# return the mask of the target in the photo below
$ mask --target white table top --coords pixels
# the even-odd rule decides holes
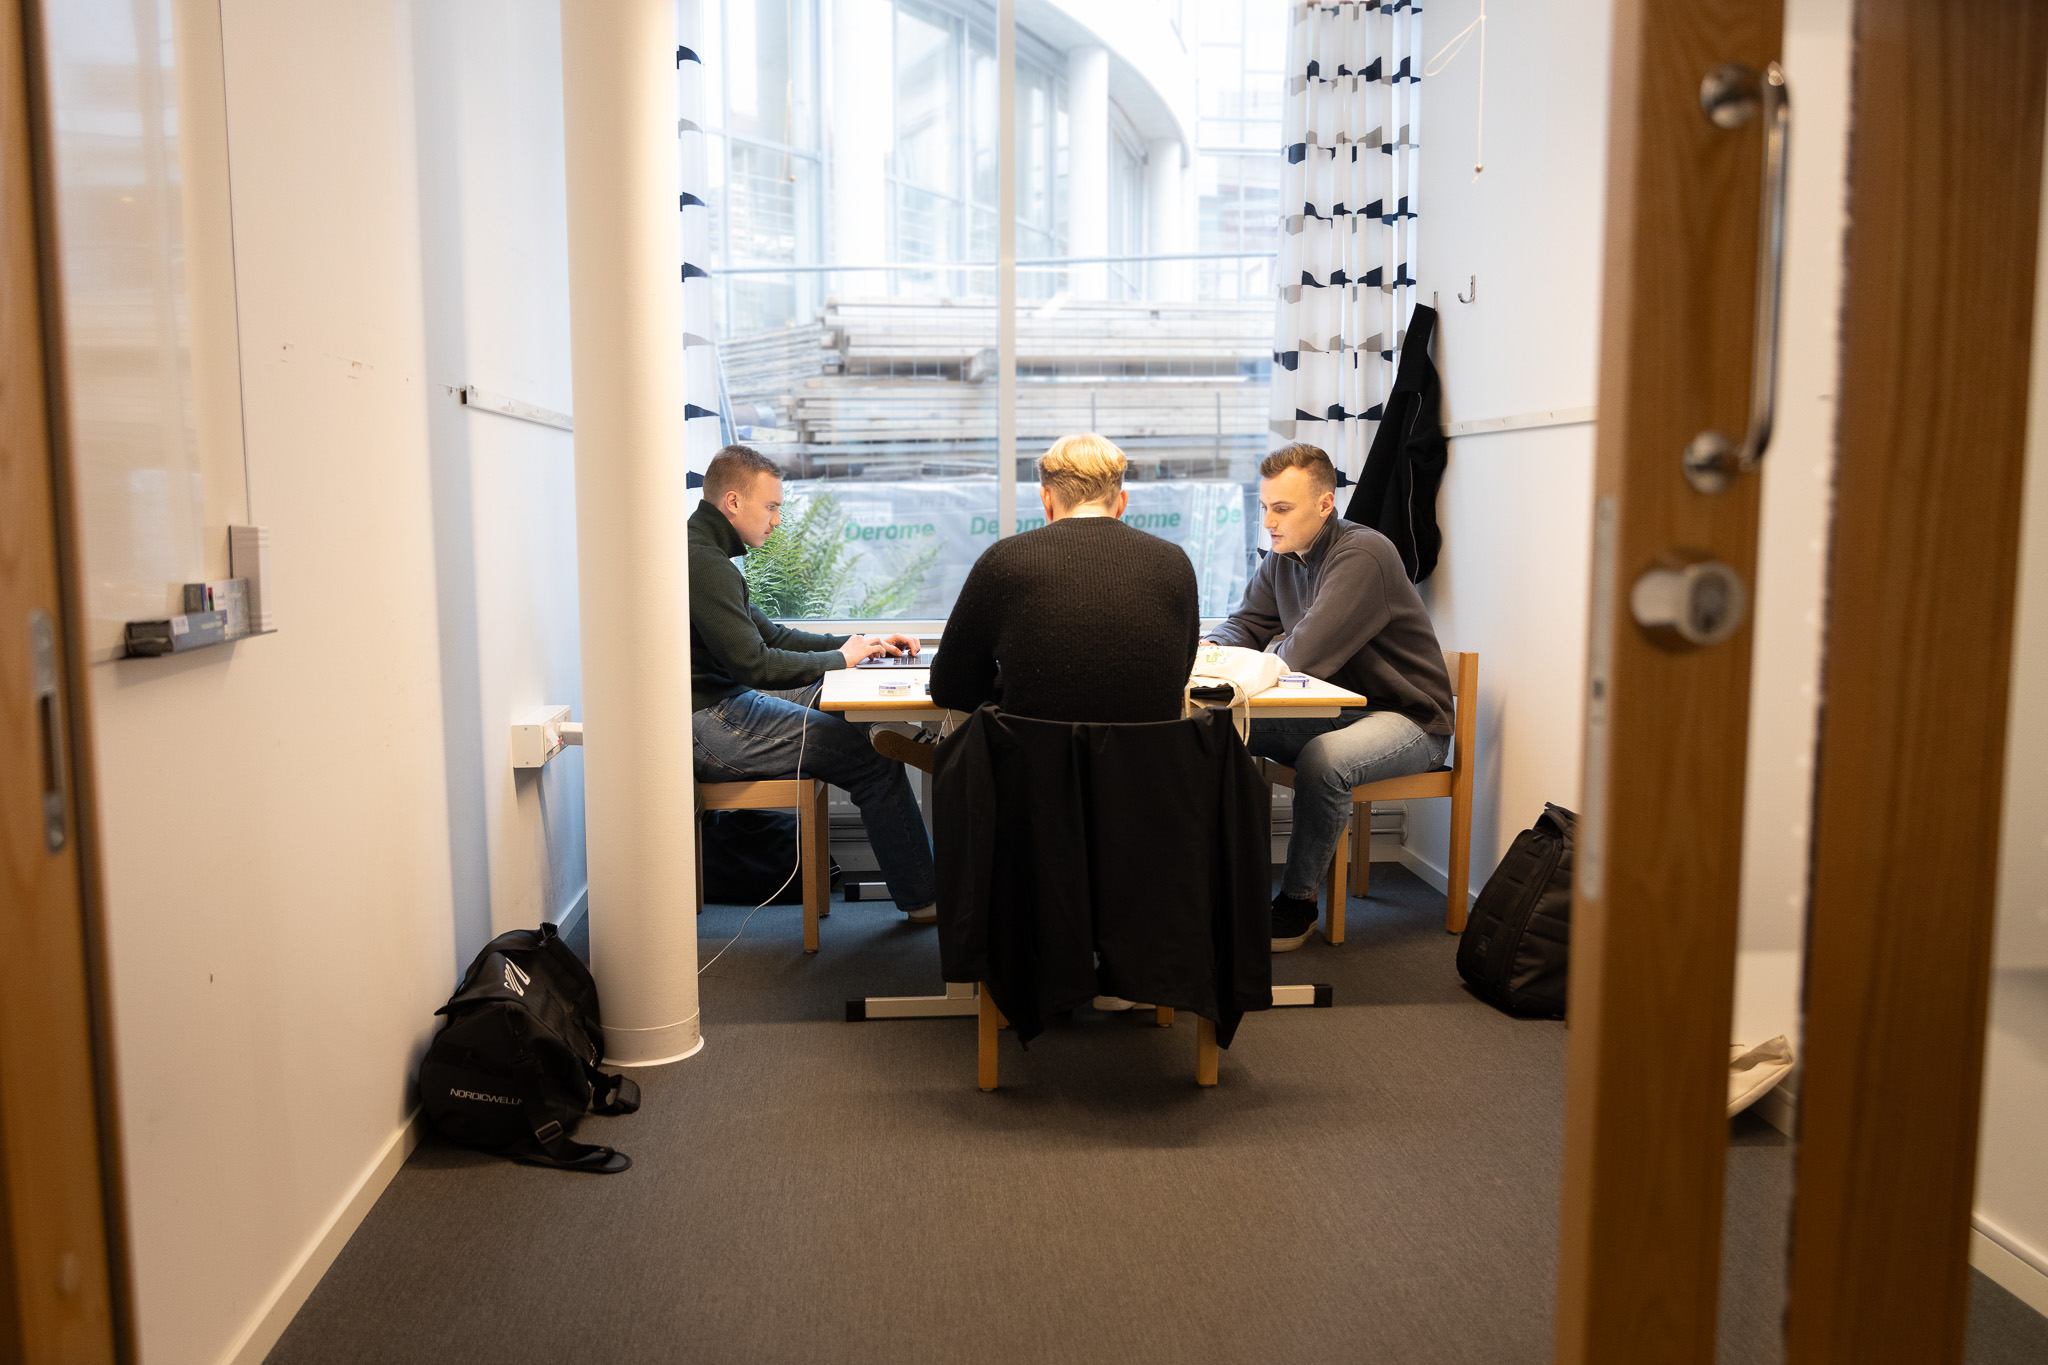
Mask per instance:
[[[934,720],[945,711],[932,703],[926,691],[930,676],[929,669],[895,668],[863,669],[836,669],[825,674],[818,704],[822,710],[858,714],[862,720]],[[1363,707],[1368,700],[1362,695],[1312,677],[1305,688],[1277,685],[1248,699],[1251,710],[1270,716],[1326,717],[1335,715],[1342,707]],[[881,690],[884,684],[910,685],[908,694],[885,695]]]

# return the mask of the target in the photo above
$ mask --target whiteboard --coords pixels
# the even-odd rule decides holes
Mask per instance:
[[[75,0],[46,10],[44,22],[67,397],[67,451],[73,474],[89,653],[96,662],[120,657],[124,622],[177,611],[182,584],[227,576],[226,526],[250,519],[242,436],[218,0]]]

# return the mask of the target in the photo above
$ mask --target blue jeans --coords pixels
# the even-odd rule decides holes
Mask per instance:
[[[935,901],[935,870],[930,840],[901,764],[885,758],[871,746],[866,726],[853,724],[832,713],[806,709],[818,690],[815,685],[784,691],[746,691],[693,713],[694,770],[699,781],[722,782],[780,777],[800,770],[846,790],[856,803],[891,897],[905,910],[923,909]]]
[[[1443,767],[1452,736],[1430,734],[1405,715],[1390,710],[1353,708],[1324,719],[1252,719],[1250,726],[1249,752],[1295,768],[1293,827],[1282,883],[1283,894],[1314,902],[1323,883],[1351,813],[1353,787],[1389,778],[1431,771]]]

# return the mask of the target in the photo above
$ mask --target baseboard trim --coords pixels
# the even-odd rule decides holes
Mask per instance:
[[[1790,1091],[1785,1083],[1781,1083],[1761,1097],[1751,1106],[1752,1112],[1786,1137],[1795,1137],[1796,1113],[1796,1095]]]
[[[1970,1242],[1970,1264],[2044,1316],[2048,1318],[2048,1259],[1980,1214],[1973,1218]]]
[[[1391,838],[1376,838],[1370,845],[1369,861],[1376,862],[1399,861],[1400,845]],[[1272,864],[1277,867],[1286,864],[1290,837],[1286,834],[1272,836],[1270,847]]]
[[[1437,890],[1448,894],[1448,877],[1445,871],[1431,863],[1410,847],[1404,844],[1397,849],[1397,859],[1403,866]]]
[[[570,906],[555,922],[558,933],[565,938],[570,934],[578,922],[587,916],[589,893],[587,884]]]
[[[279,1339],[364,1218],[418,1144],[423,1124],[422,1114],[416,1107],[385,1145],[298,1260],[283,1277],[244,1331],[221,1357],[222,1365],[260,1365]]]
[[[1409,845],[1404,843],[1395,847],[1395,858],[1406,868],[1435,889],[1448,895],[1449,881],[1446,870],[1429,861]],[[1477,900],[1479,888],[1471,885],[1468,889],[1468,910]]]

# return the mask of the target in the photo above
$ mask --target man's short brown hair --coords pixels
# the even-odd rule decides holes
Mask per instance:
[[[1259,470],[1261,478],[1273,478],[1288,469],[1297,468],[1306,470],[1319,492],[1334,492],[1337,486],[1336,471],[1330,458],[1322,449],[1306,443],[1293,443],[1272,452],[1262,461]]]
[[[742,445],[728,445],[716,453],[706,470],[703,481],[703,496],[714,504],[720,502],[727,491],[737,491],[744,495],[749,492],[756,477],[764,473],[780,479],[782,470],[775,462],[752,448]]]
[[[1127,461],[1120,449],[1100,435],[1090,433],[1059,438],[1037,461],[1037,471],[1042,487],[1050,491],[1058,505],[1068,509],[1105,502],[1114,497],[1121,488]]]

